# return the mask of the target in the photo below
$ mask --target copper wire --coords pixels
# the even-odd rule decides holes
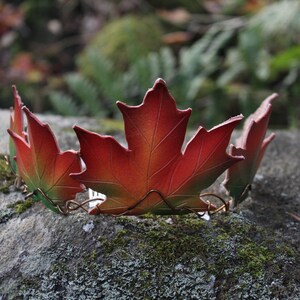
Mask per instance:
[[[213,193],[205,193],[200,195],[200,199],[204,201],[202,198],[202,197],[206,197],[209,196],[214,197],[221,201],[224,204],[222,205],[216,209],[212,211],[210,211],[211,202],[210,201],[206,201],[208,204],[209,205],[208,210],[208,214],[211,215],[212,215],[221,211],[229,212],[229,201],[227,202],[221,197],[220,196]]]
[[[194,213],[199,217],[203,217],[207,213],[211,215],[224,210],[227,212],[229,209],[229,202],[227,202],[221,197],[215,194],[211,193],[200,194],[200,199],[203,201],[202,197],[209,197],[207,196],[215,197],[223,203],[220,207],[215,210],[211,212],[210,210],[211,206],[211,201],[205,201],[208,205],[207,211],[204,211],[202,214],[191,208],[187,207],[175,208],[164,196],[160,191],[153,189],[148,192],[138,201],[123,212],[123,213],[112,215],[117,217],[126,215],[132,211],[144,201],[145,201],[150,194],[156,193],[160,198],[173,213],[174,214],[180,214],[185,212],[189,212]],[[90,202],[97,200],[104,200],[101,198],[94,198],[86,200],[81,203],[75,200],[67,200],[62,206],[62,203],[55,203],[42,189],[38,188],[32,192],[26,194],[25,199],[26,199],[39,193],[42,195],[45,200],[49,202],[51,206],[52,206],[60,213],[67,216],[70,212],[75,211],[79,209],[83,209],[86,212],[90,211],[85,206]],[[96,206],[100,214],[101,210],[98,203]]]

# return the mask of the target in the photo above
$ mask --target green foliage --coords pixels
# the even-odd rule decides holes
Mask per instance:
[[[169,48],[162,48],[159,52],[151,53],[144,58],[142,58],[133,63],[127,72],[123,74],[124,87],[127,87],[127,93],[126,97],[132,100],[135,99],[142,99],[145,89],[147,90],[158,77],[164,78],[168,83],[173,81],[176,74],[176,60],[174,55]]]
[[[246,115],[252,112],[266,96],[270,95],[274,91],[279,93],[282,97],[275,102],[274,113],[280,115],[277,126],[297,126],[300,113],[297,106],[300,65],[299,28],[300,3],[294,0],[290,1],[281,1],[268,5],[252,16],[240,20],[240,27],[232,26],[230,22],[224,21],[217,22],[209,26],[205,34],[189,46],[180,48],[178,52],[168,46],[157,50],[157,46],[148,48],[148,52],[144,50],[145,43],[140,35],[131,32],[126,39],[119,33],[121,41],[115,42],[116,35],[115,31],[126,28],[125,24],[130,24],[128,28],[135,22],[144,23],[136,17],[130,16],[121,21],[107,25],[107,33],[100,33],[78,59],[79,76],[94,85],[93,97],[82,97],[79,87],[74,91],[66,78],[69,94],[82,100],[72,100],[66,95],[60,97],[61,101],[51,100],[58,112],[68,110],[71,115],[76,109],[70,103],[78,104],[81,112],[90,114],[98,109],[107,116],[118,116],[114,104],[116,100],[123,100],[134,105],[142,99],[145,89],[151,87],[156,78],[161,77],[166,81],[172,94],[178,101],[181,108],[191,107],[200,114],[201,119],[205,126],[211,126],[222,121],[231,115],[241,112]],[[101,104],[94,100],[96,95]],[[66,108],[58,110],[57,105]],[[126,62],[118,62],[125,57]],[[58,98],[56,94],[50,98]],[[140,41],[143,45],[141,49]]]
[[[154,16],[139,16],[129,15],[122,18],[111,21],[100,31],[86,48],[82,55],[80,55],[79,62],[79,66],[83,71],[84,75],[89,66],[89,51],[92,49],[98,52],[102,56],[114,63],[114,67],[119,70],[125,70],[131,62],[140,57],[144,56],[148,53],[159,49],[162,32],[159,22]]]
[[[275,78],[280,75],[281,72],[287,72],[292,69],[298,67],[299,67],[300,51],[300,46],[297,45],[289,48],[272,57],[270,63],[270,68],[271,76]]]
[[[66,76],[66,81],[71,92],[77,96],[81,103],[85,105],[85,109],[89,109],[89,112],[93,112],[93,115],[97,115],[101,114],[101,105],[98,101],[98,95],[97,90],[93,83],[90,82],[90,81],[79,74],[70,74]]]
[[[74,99],[70,96],[69,95],[62,92],[57,91],[53,91],[49,96],[51,102],[56,112],[64,116],[78,115],[80,111],[79,107],[76,104]]]
[[[70,95],[63,92],[52,92],[49,96],[52,104],[56,111],[63,115],[82,115],[99,116],[103,115],[103,109],[102,104],[99,100],[97,88],[96,89],[95,85],[86,78],[79,74],[69,74],[65,76],[65,81],[67,85]]]
[[[213,89],[213,79],[220,66],[221,62],[220,50],[226,45],[233,35],[233,31],[224,31],[220,28],[216,27],[212,27],[201,40],[200,39],[191,46],[182,49],[179,53],[178,60],[170,48],[163,48],[158,52],[149,54],[148,56],[133,63],[128,72],[124,74],[126,88],[130,91],[129,98],[141,99],[145,89],[150,87],[153,81],[158,77],[164,78],[167,82],[173,96],[179,101],[179,105],[183,108],[189,106],[196,110],[207,105],[204,98],[205,95],[210,94],[209,106],[216,106],[219,112],[217,120],[212,114],[207,118],[202,117],[208,122],[218,122],[222,114],[219,109],[219,95],[212,93]]]
[[[89,69],[86,76],[92,81],[93,81],[99,90],[100,95],[107,101],[111,101],[112,98],[115,101],[123,96],[123,91],[122,82],[118,71],[114,67],[113,62],[103,57],[99,52],[92,48],[87,51],[86,63]],[[85,69],[83,69],[83,74],[86,74]]]
[[[88,112],[103,111],[108,115],[115,115],[117,112],[112,104],[117,100],[126,100],[126,102],[134,104],[138,102],[143,98],[145,90],[149,88],[158,77],[164,78],[167,82],[174,97],[178,99],[182,107],[190,106],[194,108],[199,105],[198,101],[200,96],[211,90],[211,80],[209,77],[217,71],[220,65],[220,61],[219,52],[230,39],[233,35],[233,31],[223,31],[218,28],[213,27],[205,36],[190,47],[182,49],[179,54],[178,65],[176,56],[171,49],[166,47],[161,49],[157,52],[153,52],[142,58],[138,59],[131,64],[127,71],[123,72],[117,72],[114,67],[113,62],[103,57],[99,52],[92,48],[85,52],[86,67],[88,66],[84,73],[88,73],[88,79],[82,75],[72,75],[72,77],[67,76],[66,81],[68,88],[75,97],[80,99],[85,108],[79,110]],[[50,95],[50,99],[58,112],[65,114],[72,114],[74,105],[69,105],[76,102],[66,95],[54,93]],[[93,103],[88,103],[89,99],[95,99],[96,95],[104,102],[102,107],[95,105],[95,100],[89,101]],[[219,95],[211,93],[213,105],[219,106]],[[85,89],[93,83],[93,96],[87,97]],[[73,83],[74,80],[80,78],[79,82]],[[70,107],[69,113],[64,111]]]
[[[259,28],[260,32],[263,37],[269,44],[268,46],[273,49],[279,46],[286,48],[287,44],[293,43],[297,41],[299,42],[300,25],[300,20],[299,16],[300,10],[300,2],[297,0],[291,0],[287,1],[279,1],[267,6],[255,15],[254,15],[250,21],[249,28]]]
[[[247,116],[260,101],[272,92],[276,91],[282,96],[275,102],[274,113],[280,116],[276,121],[278,126],[298,126],[300,113],[298,104],[299,98],[299,90],[297,87],[300,83],[299,78],[300,64],[299,38],[300,26],[299,22],[300,6],[299,1],[293,0],[289,1],[279,1],[265,7],[250,19],[242,31],[237,34],[237,44],[230,47],[226,52],[226,56],[225,63],[222,67],[222,71],[217,83],[219,87],[226,91],[226,95],[237,100],[242,112]]]

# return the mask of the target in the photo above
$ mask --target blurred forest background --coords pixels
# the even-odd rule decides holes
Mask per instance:
[[[119,100],[132,104],[140,103],[147,89],[151,87],[158,76],[165,79],[180,108],[193,107],[194,125],[212,126],[236,114],[242,113],[246,116],[254,110],[264,98],[274,92],[280,93],[280,97],[273,106],[272,126],[279,128],[300,127],[300,0],[294,0],[135,0],[28,0],[24,1],[10,0],[0,1],[0,108],[9,108],[12,104],[11,84],[17,85],[24,103],[36,112],[91,116],[107,118],[120,118],[115,102]]]

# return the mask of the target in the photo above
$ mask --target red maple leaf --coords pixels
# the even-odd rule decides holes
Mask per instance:
[[[215,210],[214,206],[200,200],[199,193],[213,183],[219,175],[232,165],[244,158],[226,154],[226,150],[233,130],[240,121],[242,116],[232,118],[208,131],[201,126],[182,152],[186,129],[191,110],[178,110],[174,100],[168,91],[164,81],[159,78],[155,83],[153,88],[148,91],[142,104],[138,106],[128,106],[120,102],[116,103],[123,114],[128,149],[120,145],[113,137],[96,134],[76,126],[74,128],[80,142],[80,152],[87,168],[81,173],[70,175],[92,189],[106,194],[107,199],[90,211],[91,215],[100,213],[137,215],[149,212],[157,214],[164,214],[187,213],[191,211],[200,211]]]
[[[242,134],[236,142],[236,145],[231,145],[229,152],[232,155],[243,155],[246,159],[232,166],[227,170],[224,185],[234,199],[236,205],[244,200],[247,196],[257,170],[260,164],[266,149],[270,142],[275,138],[275,134],[273,132],[269,137],[265,138],[272,109],[272,102],[277,96],[277,94],[272,94],[271,96],[265,99],[257,110],[246,119]]]
[[[54,136],[48,125],[43,123],[25,107],[22,108],[27,117],[28,127],[28,141],[22,136],[10,129],[8,131],[16,147],[16,161],[20,175],[26,184],[29,191],[33,193],[34,200],[41,201],[49,208],[56,212],[59,212],[59,207],[63,207],[66,200],[74,199],[76,193],[83,191],[83,187],[80,183],[69,176],[70,173],[81,171],[81,164],[79,154],[73,150],[62,152],[60,151]]]

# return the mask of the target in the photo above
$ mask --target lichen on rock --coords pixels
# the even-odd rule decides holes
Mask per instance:
[[[89,217],[82,214],[57,218],[52,213],[35,206],[24,222],[23,226],[15,226],[16,233],[25,240],[30,238],[37,241],[33,250],[26,250],[19,246],[15,261],[11,266],[13,271],[1,268],[1,289],[10,300],[23,295],[24,299],[79,299],[125,299],[226,299],[241,295],[241,299],[249,299],[244,295],[255,295],[254,299],[273,299],[267,297],[283,295],[282,289],[284,281],[289,281],[293,298],[299,291],[295,279],[289,278],[289,272],[293,272],[297,258],[294,252],[278,247],[276,241],[268,238],[265,231],[245,218],[242,214],[221,215],[209,222],[201,220],[192,215],[176,218],[175,224],[169,224],[167,217],[124,217],[116,218],[104,216],[93,219],[94,229],[90,233],[82,230],[82,224],[88,222]],[[18,279],[11,282],[10,278],[17,271]],[[30,222],[34,224],[29,228],[24,226]],[[10,293],[15,296],[10,298]],[[8,222],[17,221],[13,219]]]

